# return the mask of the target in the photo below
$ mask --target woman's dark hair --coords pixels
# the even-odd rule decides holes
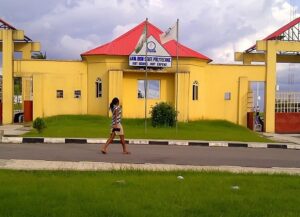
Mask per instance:
[[[113,99],[110,104],[110,108],[112,112],[113,110],[114,105],[115,105],[119,103],[119,99],[116,97],[114,98]]]

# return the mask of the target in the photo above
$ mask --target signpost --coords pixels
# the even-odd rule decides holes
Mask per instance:
[[[162,46],[153,36],[150,36],[147,40],[147,47],[145,42],[141,50],[137,53],[134,51],[129,57],[129,65],[131,66],[142,67],[146,67],[146,61],[147,63],[147,69],[148,67],[159,68],[163,68],[172,67],[172,58],[170,55]]]
[[[148,55],[147,58],[147,66],[150,67],[160,67],[158,68],[172,67],[172,59],[171,57],[155,56]],[[136,66],[145,67],[146,65],[146,56],[140,55],[131,55],[129,58],[129,65],[132,66]]]

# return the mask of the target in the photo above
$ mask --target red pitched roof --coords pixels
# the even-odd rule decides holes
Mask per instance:
[[[137,43],[143,31],[146,20],[126,33],[122,35],[114,40],[108,43],[88,51],[81,54],[82,56],[95,55],[123,55],[127,56],[131,54],[134,50]],[[179,43],[178,46],[178,57],[192,57],[202,59],[210,62],[212,60],[204,55],[193,50]],[[159,43],[160,39],[159,35],[163,32],[155,26],[148,22],[148,38],[151,34]],[[176,42],[173,40],[162,45],[171,56],[176,57]]]
[[[280,28],[274,32],[263,39],[264,40],[275,40],[282,34],[286,31],[288,30],[297,24],[300,23],[300,17],[298,18],[297,18]],[[245,51],[247,51],[252,50],[256,48],[256,44],[252,46]]]
[[[297,18],[287,24],[276,31],[265,38],[264,40],[273,40],[280,36],[280,35],[286,31],[300,22],[300,17],[298,18]]]

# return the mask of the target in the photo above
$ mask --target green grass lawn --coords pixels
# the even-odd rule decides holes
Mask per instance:
[[[267,175],[237,174],[210,172],[154,172],[132,171],[78,172],[61,171],[57,172],[45,171],[18,171],[0,170],[0,217],[7,217],[64,216],[83,217],[88,216],[141,217],[145,216],[154,217],[232,217],[263,217],[293,217],[300,216],[300,177],[285,175]],[[184,180],[177,179],[178,175],[184,176]],[[238,190],[232,189],[232,186],[239,186]]]
[[[143,119],[123,119],[122,123],[125,133],[126,138],[167,139],[200,140],[243,141],[270,142],[270,140],[264,138],[258,134],[245,128],[226,121],[211,121],[206,120],[200,121],[195,121],[187,123],[178,123],[178,130],[176,133],[176,128],[153,128],[149,119],[148,122],[147,134],[145,132],[145,124]],[[109,118],[105,117],[86,115],[66,115],[62,116],[57,116],[46,118],[47,128],[40,135],[34,130],[26,134],[27,137],[72,137],[95,138],[107,138],[110,133],[110,125],[111,121]]]

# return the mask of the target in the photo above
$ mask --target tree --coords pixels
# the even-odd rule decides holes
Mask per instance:
[[[44,54],[41,52],[37,52],[32,54],[32,59],[47,59],[46,52]]]

